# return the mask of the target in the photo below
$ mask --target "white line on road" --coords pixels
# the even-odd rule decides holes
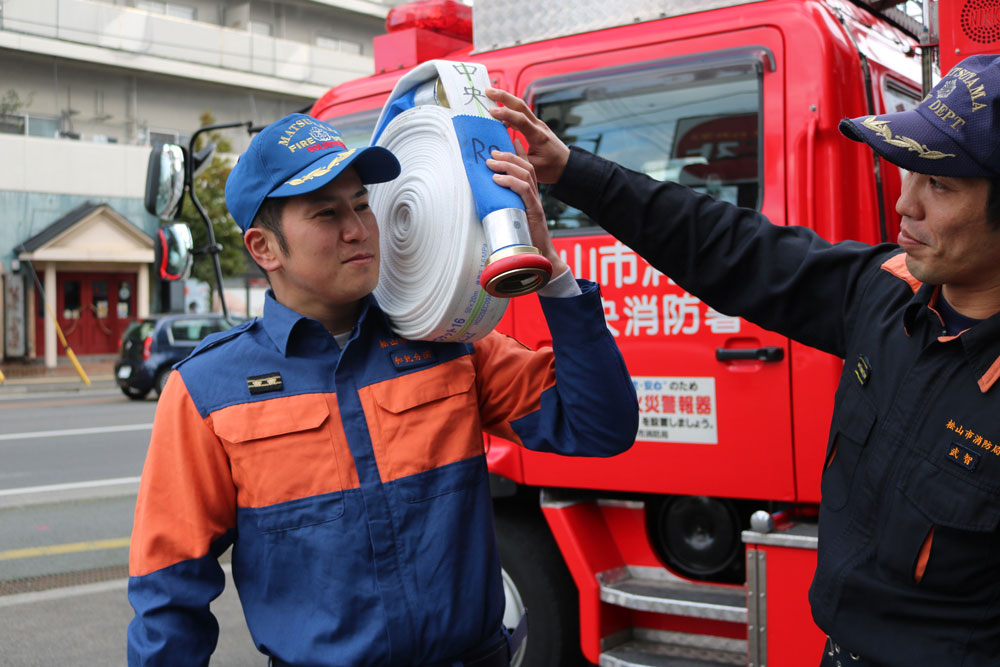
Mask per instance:
[[[127,589],[129,579],[117,579],[107,581],[53,589],[43,591],[14,594],[6,596],[0,596],[0,608],[13,606],[28,603],[44,602],[82,595],[101,593],[110,591]],[[220,566],[226,574],[231,577],[231,563],[225,563]]]
[[[151,430],[152,423],[141,424],[95,427],[85,428],[42,431],[8,434],[0,434],[0,441],[50,437],[57,437],[108,433],[132,431],[147,430]]]
[[[4,496],[31,493],[45,493],[78,489],[93,488],[130,484],[137,484],[141,477],[124,477],[122,478],[115,478],[80,482],[66,483],[8,489],[4,489],[0,490],[0,496]]]

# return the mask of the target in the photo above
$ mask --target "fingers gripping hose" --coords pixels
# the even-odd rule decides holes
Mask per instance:
[[[378,121],[372,143],[391,149],[402,165],[402,174],[395,181],[371,186],[371,202],[381,229],[382,274],[375,294],[399,335],[413,339],[445,341],[475,341],[489,333],[503,315],[507,297],[530,293],[547,284],[552,265],[533,248],[521,199],[511,191],[496,185],[484,162],[491,146],[513,151],[506,129],[486,113],[486,106],[494,104],[481,93],[489,81],[483,65],[430,60],[399,80]]]

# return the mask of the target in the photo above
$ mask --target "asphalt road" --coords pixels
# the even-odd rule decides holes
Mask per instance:
[[[154,400],[130,401],[112,386],[42,393],[0,393],[0,666],[125,665],[125,629],[133,614],[126,597],[128,544],[138,483],[156,404]],[[212,665],[266,665],[266,658],[255,650],[246,627],[231,578],[224,593],[212,606],[221,628],[218,648],[212,657]]]

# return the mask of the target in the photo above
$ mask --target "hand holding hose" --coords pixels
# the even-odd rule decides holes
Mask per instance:
[[[488,159],[486,165],[495,172],[493,179],[497,184],[509,188],[521,197],[524,205],[532,242],[538,252],[552,263],[552,278],[560,275],[569,268],[556,251],[552,242],[546,220],[538,194],[538,187],[534,168],[520,141],[515,141],[515,148],[518,154],[495,150],[491,153],[492,159]]]
[[[490,109],[491,116],[520,132],[527,139],[529,146],[526,157],[533,167],[539,181],[543,183],[554,183],[558,181],[568,161],[570,152],[568,148],[544,122],[538,119],[523,100],[505,91],[494,88],[487,88],[485,92],[488,98],[504,106]]]

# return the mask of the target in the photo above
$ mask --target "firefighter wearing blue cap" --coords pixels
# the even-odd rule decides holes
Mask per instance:
[[[735,314],[844,359],[823,473],[817,570],[809,593],[815,623],[830,636],[821,659],[823,665],[982,666],[1000,663],[1000,380],[1000,56],[969,57],[947,73],[914,110],[843,120],[839,128],[848,138],[863,142],[907,172],[896,208],[901,217],[898,244],[827,243],[808,228],[772,225],[757,211],[737,208],[672,183],[659,182],[563,143],[518,98],[498,90],[486,93],[503,105],[493,115],[522,132],[530,143],[528,158],[542,183],[556,183],[549,193],[584,212],[682,286],[721,312]]]
[[[630,448],[638,425],[637,400],[630,376],[606,326],[597,284],[574,280],[550,241],[529,162],[509,153],[492,162],[496,181],[522,195],[535,244],[552,262],[557,276],[538,294],[552,334],[553,347],[534,351],[495,331],[475,343],[440,343],[405,340],[395,335],[371,293],[379,276],[379,235],[365,185],[394,179],[401,170],[396,158],[383,147],[348,148],[337,129],[300,113],[274,123],[256,136],[227,179],[226,200],[251,256],[269,277],[263,316],[207,339],[172,373],[160,398],[141,481],[130,552],[129,599],[136,613],[127,631],[129,665],[206,665],[217,641],[218,625],[208,607],[226,583],[217,558],[232,545],[232,573],[253,641],[274,665],[435,665],[493,667],[509,664],[511,637],[503,625],[504,599],[482,430],[542,452],[608,457]]]

